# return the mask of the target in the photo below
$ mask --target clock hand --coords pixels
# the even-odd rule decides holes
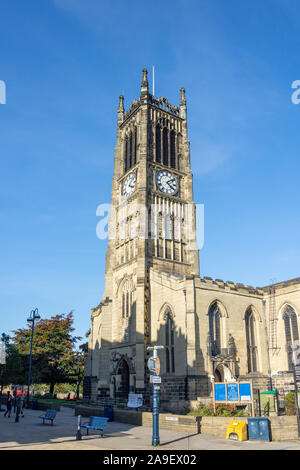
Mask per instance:
[[[172,189],[176,189],[174,188],[174,184],[173,180],[169,180],[168,182],[167,180],[167,183],[170,187]],[[173,183],[171,186],[170,182]]]

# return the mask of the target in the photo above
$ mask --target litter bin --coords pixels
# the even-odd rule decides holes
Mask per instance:
[[[114,418],[113,407],[112,405],[109,405],[104,408],[104,417],[110,418],[107,420],[109,421],[113,421]]]
[[[38,400],[32,400],[32,410],[37,410],[38,408]]]
[[[234,421],[231,421],[227,429],[226,435],[226,439],[229,439],[243,441],[247,440],[247,423],[244,421],[232,420]]]
[[[253,440],[270,441],[270,432],[269,419],[267,418],[262,417],[259,417],[255,418],[248,418],[248,428],[249,440]]]

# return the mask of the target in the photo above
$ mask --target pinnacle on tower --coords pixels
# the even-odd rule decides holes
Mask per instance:
[[[141,95],[147,95],[148,93],[148,85],[147,70],[145,67],[142,71],[143,75],[142,77],[141,88]]]
[[[180,89],[180,106],[185,106],[186,104],[185,92],[185,88],[183,87],[181,88]]]
[[[185,89],[183,86],[181,89],[180,87],[180,117],[184,119],[186,119],[186,114],[187,108],[186,104]]]
[[[125,113],[124,104],[124,97],[125,96],[121,95],[119,97],[118,115],[118,122],[123,122],[124,118],[124,111]]]

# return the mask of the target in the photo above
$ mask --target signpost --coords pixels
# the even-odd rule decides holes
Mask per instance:
[[[298,392],[300,388],[300,341],[298,340],[291,345],[289,346],[291,347],[293,360],[292,359],[293,367],[294,385],[295,399],[295,403],[297,416],[298,436],[298,440],[300,440],[300,424],[299,407]]]
[[[159,388],[156,384],[161,384],[161,377],[159,377],[160,369],[160,361],[157,354],[157,349],[163,349],[165,346],[160,346],[154,345],[156,346],[146,348],[153,351],[153,355],[148,361],[148,367],[151,373],[152,371],[154,376],[151,376],[150,381],[153,385],[153,422],[152,445],[157,447],[160,443],[159,432],[159,420],[158,397],[158,392]]]

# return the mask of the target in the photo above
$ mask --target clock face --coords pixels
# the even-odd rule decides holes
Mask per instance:
[[[132,173],[128,175],[123,184],[123,195],[126,197],[128,197],[133,191],[135,187],[136,179],[136,174],[134,173]]]
[[[172,194],[176,193],[177,189],[177,182],[174,176],[169,172],[165,170],[162,170],[157,173],[157,175],[156,179],[158,188],[163,192],[167,194]]]

